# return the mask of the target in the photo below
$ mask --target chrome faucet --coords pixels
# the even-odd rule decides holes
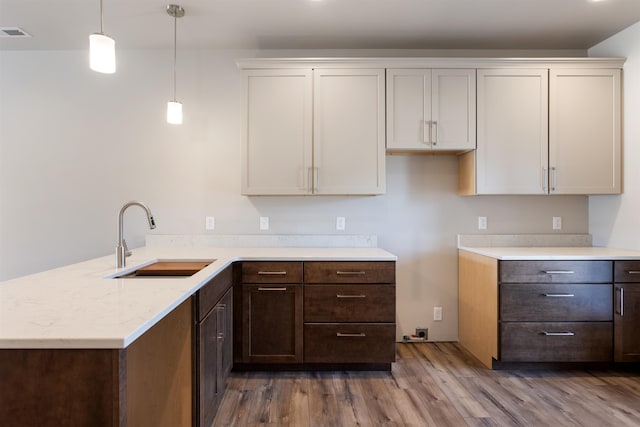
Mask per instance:
[[[118,242],[116,250],[116,267],[119,268],[125,267],[126,261],[126,256],[130,256],[131,252],[128,250],[126,242],[123,237],[123,221],[124,211],[131,206],[136,205],[144,209],[146,213],[150,229],[154,229],[156,226],[153,216],[149,208],[144,203],[137,201],[130,201],[125,203],[120,210],[118,218]]]

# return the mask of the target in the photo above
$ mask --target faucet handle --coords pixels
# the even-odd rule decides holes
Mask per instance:
[[[132,255],[132,251],[128,249],[128,247],[125,239],[123,239],[123,245],[125,257],[131,256]]]

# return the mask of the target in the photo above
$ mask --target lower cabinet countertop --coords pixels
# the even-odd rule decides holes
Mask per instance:
[[[0,282],[0,348],[19,348],[114,349],[125,348],[193,294],[232,262],[241,261],[397,261],[396,256],[380,248],[282,248],[146,247],[133,250],[133,255],[127,258],[127,268],[115,269],[115,254],[7,281]],[[216,260],[193,276],[172,278],[108,278],[118,273],[124,273],[157,260]]]
[[[602,247],[594,247],[590,246],[584,247],[502,247],[498,246],[488,247],[467,247],[461,246],[458,250],[470,252],[500,260],[575,260],[635,260],[640,259],[640,251]]]

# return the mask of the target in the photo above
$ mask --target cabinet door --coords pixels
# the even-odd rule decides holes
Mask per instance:
[[[603,69],[581,70],[550,70],[549,144],[550,192],[556,194],[613,194],[620,193],[620,149],[621,145],[620,116],[620,69]]]
[[[257,195],[280,194],[285,195],[306,194],[310,192],[310,181],[312,161],[312,70],[296,69],[294,70],[249,70],[243,72],[243,129],[242,152],[242,193],[246,195]]]
[[[635,283],[619,284],[615,284],[615,303],[614,326],[614,358],[616,362],[640,362],[640,338],[638,332],[640,328],[640,283]]]
[[[474,69],[388,69],[387,74],[387,150],[392,151],[470,150],[476,148],[476,77]]]
[[[218,305],[220,309],[218,321],[218,331],[220,338],[218,343],[219,367],[217,387],[220,399],[226,387],[229,376],[233,366],[233,290],[229,289]]]
[[[313,151],[314,173],[314,193],[328,195],[353,194],[384,194],[385,187],[385,69],[315,69],[314,74],[314,146]]]
[[[386,78],[387,82],[387,150],[412,151],[425,151],[431,148],[430,130],[431,110],[431,69],[388,69]]]
[[[433,69],[431,75],[432,85],[431,96],[431,122],[430,131],[433,150],[470,150],[476,148],[476,71],[471,69]]]
[[[243,314],[244,318],[243,327],[243,358],[245,362],[254,363],[302,363],[302,335],[303,327],[302,304],[302,285],[282,284],[256,284],[243,286]]]
[[[546,194],[547,174],[546,174],[548,151],[548,71],[544,69],[530,69],[524,70],[508,69],[483,69],[477,71],[477,129],[476,184],[477,194]]]
[[[218,403],[220,368],[220,360],[219,343],[221,331],[218,329],[219,325],[219,307],[215,306],[197,326],[198,342],[198,378],[197,380],[198,388],[197,392],[198,396],[197,416],[198,426],[210,426],[214,418]]]

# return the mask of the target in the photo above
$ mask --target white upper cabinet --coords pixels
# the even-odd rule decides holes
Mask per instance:
[[[550,74],[549,146],[550,194],[613,194],[620,193],[621,130],[620,69],[551,69]]]
[[[385,92],[384,69],[315,69],[314,74],[314,134],[313,153],[314,170],[313,194],[383,194],[385,190]]]
[[[312,132],[313,128],[312,105],[312,71],[308,69],[292,69],[290,70],[248,70],[243,72],[243,81],[244,85],[242,157],[242,194],[258,195],[285,194],[308,194],[311,188],[310,175],[312,164]]]
[[[242,193],[246,195],[366,195],[383,194],[385,190],[385,116],[384,69],[293,69],[260,69],[243,71],[244,88],[243,117]]]
[[[387,151],[458,151],[471,150],[476,147],[476,69],[387,69]]]
[[[545,194],[547,185],[548,133],[548,69],[483,69],[477,71],[478,81],[478,137],[476,155],[476,194]]]

